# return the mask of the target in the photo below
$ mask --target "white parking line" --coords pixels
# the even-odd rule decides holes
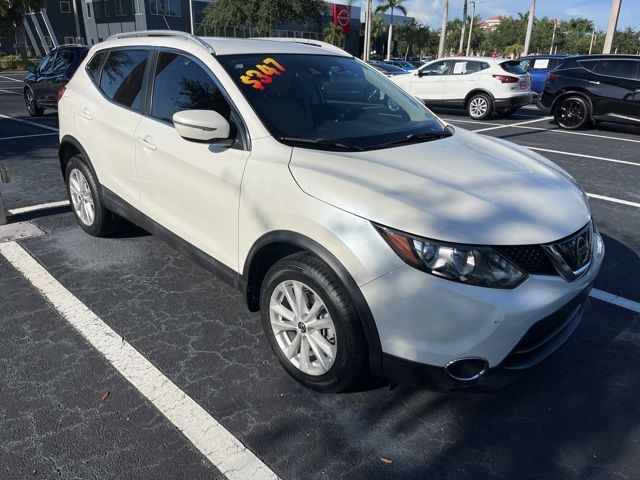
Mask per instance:
[[[597,299],[631,310],[635,312],[640,313],[640,303],[597,289],[593,288],[590,293],[590,296]]]
[[[0,252],[52,305],[55,309],[135,387],[171,422],[175,425],[192,444],[217,468],[230,480],[250,480],[277,479],[276,474],[192,399],[181,390],[144,357],[67,290],[16,242],[0,243]]]
[[[640,208],[640,203],[637,203],[625,200],[615,198],[611,197],[588,193],[587,194],[588,197],[605,201],[621,204],[638,208]]]
[[[2,114],[0,114],[0,118],[12,120],[21,123],[42,128],[53,131],[58,132],[58,129],[47,125],[45,125],[38,123],[9,116]]]
[[[12,81],[21,83],[24,81],[22,80],[16,79],[2,75],[0,75],[0,78],[3,78]]]
[[[494,126],[487,128],[476,130],[475,129],[475,133],[478,133],[505,128],[516,127],[529,124],[538,122],[552,119],[554,117],[549,116],[545,117],[537,118],[536,119],[523,122],[520,122],[512,124],[506,124],[498,126]]]
[[[52,132],[50,133],[34,134],[26,135],[14,136],[4,137],[0,137],[0,141],[3,140],[9,140],[27,138],[36,137],[47,136],[58,135],[58,133],[56,132]]]
[[[60,201],[40,204],[12,209],[10,209],[6,212],[10,215],[15,215],[33,212],[48,209],[63,207],[69,205],[69,200],[64,200]]]
[[[553,150],[525,145],[520,145],[534,151],[564,155],[591,159],[610,162],[629,165],[640,167],[640,163],[635,163],[633,162],[614,159],[603,157],[581,154],[564,151]]]
[[[21,93],[19,92],[15,92],[4,89],[0,89],[0,92],[8,94],[21,95]]]

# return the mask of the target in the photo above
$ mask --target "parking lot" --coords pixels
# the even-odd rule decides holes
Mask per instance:
[[[240,294],[147,232],[133,227],[110,239],[90,238],[77,226],[68,206],[57,154],[57,119],[55,111],[36,119],[28,117],[21,92],[21,74],[0,74],[0,165],[10,170],[13,181],[0,187],[11,226],[26,223],[41,229],[43,234],[0,246],[0,479],[48,478],[285,479],[640,479],[640,128],[602,123],[597,129],[574,132],[562,131],[532,106],[523,109],[508,120],[472,121],[459,110],[435,109],[436,113],[456,127],[512,141],[545,155],[573,175],[590,195],[594,218],[606,244],[607,256],[582,325],[558,353],[502,392],[491,394],[463,392],[439,393],[376,381],[359,391],[343,394],[319,394],[301,387],[282,370],[263,335],[259,315],[247,312]]]

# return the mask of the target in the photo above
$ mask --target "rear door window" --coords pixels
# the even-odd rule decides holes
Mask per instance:
[[[73,62],[75,57],[74,53],[70,51],[62,51],[57,54],[54,64],[53,63],[52,72],[56,74],[64,73]]]
[[[636,79],[636,74],[638,62],[633,60],[617,59],[609,59],[607,60],[600,60],[593,71],[597,74],[608,76],[629,79]]]
[[[143,84],[145,70],[149,55],[149,51],[140,49],[121,49],[110,51],[104,65],[100,79],[100,88],[105,95],[116,103],[141,111],[144,105]]]

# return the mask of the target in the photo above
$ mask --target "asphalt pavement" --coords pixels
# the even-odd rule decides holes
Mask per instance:
[[[0,165],[10,169],[13,182],[0,186],[5,207],[15,211],[10,222],[31,222],[44,234],[17,242],[20,248],[82,306],[79,320],[91,313],[125,345],[157,370],[162,384],[147,387],[184,392],[185,405],[221,427],[211,430],[214,440],[226,432],[267,471],[283,479],[640,479],[640,144],[640,128],[604,124],[595,130],[563,132],[531,106],[507,120],[472,121],[459,110],[434,110],[454,126],[498,137],[535,149],[570,172],[590,195],[594,216],[608,253],[596,287],[609,301],[593,298],[582,325],[559,352],[504,391],[492,394],[434,392],[402,385],[391,388],[384,382],[374,382],[359,391],[343,394],[321,394],[307,390],[287,376],[268,347],[258,314],[247,312],[240,294],[153,236],[132,226],[108,240],[89,237],[76,225],[68,207],[42,208],[67,198],[57,158],[56,112],[29,119],[22,99],[18,75],[0,74]],[[218,460],[238,450],[209,453],[171,411],[137,385],[100,342],[99,334],[83,335],[45,289],[39,289],[4,256],[0,256],[0,478],[133,479],[267,478],[237,472]],[[34,211],[15,210],[35,206]]]

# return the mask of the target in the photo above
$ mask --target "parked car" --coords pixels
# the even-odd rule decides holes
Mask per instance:
[[[30,116],[41,116],[46,108],[56,108],[58,91],[69,81],[80,64],[85,58],[90,47],[81,45],[63,45],[52,50],[49,54],[45,56],[37,67],[31,66],[25,79],[23,92],[26,106]]]
[[[538,154],[509,142],[451,127],[383,75],[335,46],[313,40],[201,38],[177,31],[120,33],[95,46],[64,90],[59,101],[60,160],[73,212],[80,227],[91,236],[109,235],[121,216],[158,235],[241,291],[250,310],[259,311],[267,341],[288,373],[302,384],[321,391],[339,391],[351,387],[370,372],[398,381],[439,386],[495,385],[550,356],[570,336],[581,321],[588,294],[603,261],[603,243],[593,223],[586,194],[566,172]],[[328,85],[345,79],[348,90],[358,80],[360,96],[353,98]]]
[[[562,55],[538,55],[534,56],[528,56],[520,58],[520,65],[531,77],[531,86],[532,94],[536,97],[542,94],[547,80],[548,74],[562,64],[566,56]]]
[[[418,68],[411,63],[407,61],[403,60],[390,60],[383,62],[386,64],[395,66],[402,69],[407,72],[413,72]]]
[[[595,121],[603,121],[620,122],[640,125],[640,56],[626,55],[593,55],[567,58],[558,69],[548,75],[548,80],[538,105],[543,111],[552,113],[559,127],[573,130],[582,128]]]
[[[413,74],[400,77],[394,77],[393,81],[424,102],[428,105],[464,107],[471,118],[479,120],[486,119],[494,112],[503,117],[511,116],[520,107],[532,102],[530,77],[522,68],[517,61],[487,57],[455,57],[441,59],[427,63]]]
[[[391,64],[380,61],[374,61],[376,60],[367,62],[370,65],[387,76],[390,77],[400,75],[404,75],[408,73],[407,71],[401,68]]]

